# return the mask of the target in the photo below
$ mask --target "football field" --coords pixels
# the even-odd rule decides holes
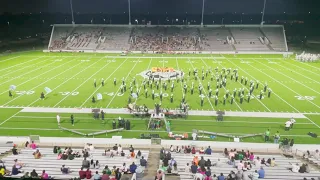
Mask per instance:
[[[306,63],[298,62],[291,58],[284,59],[281,55],[160,55],[139,54],[126,56],[120,56],[116,54],[47,53],[34,52],[7,55],[0,57],[0,101],[1,113],[0,128],[8,127],[29,128],[33,123],[37,125],[43,123],[43,127],[38,127],[44,129],[48,114],[35,114],[19,113],[19,108],[27,107],[74,108],[122,108],[127,106],[129,99],[139,105],[145,105],[152,109],[155,103],[160,103],[160,94],[162,94],[162,108],[178,109],[184,93],[190,110],[218,110],[238,112],[255,112],[302,113],[309,117],[300,121],[302,127],[301,131],[296,130],[287,135],[304,135],[311,131],[320,133],[320,63]],[[266,128],[273,126],[281,129],[286,119],[268,118],[254,120],[232,117],[225,121],[226,126],[220,129],[213,125],[213,129],[228,133],[236,132],[241,133],[238,128],[231,130],[227,121],[238,121],[236,126],[242,129],[243,133],[257,133],[249,126],[253,125],[249,122],[256,122],[260,132],[264,132]],[[155,69],[170,69],[185,75],[179,81],[173,76],[169,79],[163,79],[157,89],[156,82],[151,81],[152,87],[146,83],[145,88],[143,83],[147,73]],[[193,129],[192,124],[196,122],[195,126],[200,126],[209,130],[207,121],[196,121],[201,119],[208,120],[209,117],[194,117],[176,127],[176,131],[189,131]],[[217,80],[221,74],[227,78],[226,86],[218,87],[218,101],[215,100]],[[142,131],[146,129],[145,121],[137,123],[136,130]],[[244,97],[241,104],[238,94],[239,88],[244,89]],[[231,79],[234,69],[238,70],[239,80]],[[250,81],[254,82],[254,89],[249,102]],[[105,127],[96,121],[92,127],[97,129]],[[264,92],[265,83],[272,90],[269,98],[268,91]],[[11,98],[9,95],[9,87],[16,86]],[[126,91],[121,92],[122,78],[126,85]],[[90,129],[88,120],[80,129]],[[224,103],[224,96],[228,90],[230,95]],[[231,70],[230,74],[222,72],[223,68]],[[198,90],[199,85],[204,86],[201,95]],[[231,105],[231,98],[235,89],[236,95]],[[39,99],[42,91],[45,95],[45,100]],[[134,94],[139,94],[136,98],[132,97],[130,86]],[[197,79],[193,72],[194,68],[198,70]],[[97,101],[97,94],[102,94],[102,99]],[[194,84],[194,93],[190,93],[192,84]],[[96,102],[92,103],[92,97],[96,98]],[[152,91],[156,97],[152,100]],[[106,83],[101,84],[102,77]],[[212,96],[208,96],[211,88]],[[175,123],[172,123],[173,129],[175,129]],[[49,93],[44,89],[51,89]],[[174,99],[171,103],[171,94]],[[166,82],[167,88],[162,84]],[[203,104],[201,107],[201,99],[203,99]],[[263,93],[260,99],[261,89]],[[50,136],[58,136],[57,133]],[[19,132],[25,131],[21,128]],[[96,87],[93,85],[96,80]],[[185,84],[187,89],[185,94]],[[174,84],[174,88],[170,87]]]

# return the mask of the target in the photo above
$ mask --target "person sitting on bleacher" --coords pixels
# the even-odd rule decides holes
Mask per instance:
[[[119,155],[122,151],[123,150],[121,145],[119,144],[117,151]]]
[[[155,175],[155,180],[162,180],[163,175],[163,171],[162,170],[158,170],[156,176]]]
[[[108,167],[108,165],[106,165],[102,172],[108,174],[110,176],[111,175],[111,171]]]
[[[70,171],[69,168],[65,167],[65,165],[62,165],[62,167],[60,169],[63,174],[67,174],[71,172]]]
[[[41,175],[41,179],[49,179],[49,175],[47,174],[45,170],[43,170]]]
[[[42,155],[41,154],[39,150],[37,148],[36,152],[33,153],[35,159],[40,159]]]
[[[136,156],[136,159],[141,159],[142,155],[141,151],[139,149],[138,152]]]
[[[192,154],[196,154],[196,150],[194,146],[191,151]]]
[[[14,162],[14,166],[15,164],[16,168],[20,169],[25,165],[21,162],[17,160],[19,159],[15,159]]]
[[[229,156],[229,152],[228,152],[227,148],[225,148],[223,153],[227,158]]]
[[[35,144],[33,140],[31,144],[30,143],[30,148],[35,149],[39,146],[36,145],[36,142]]]
[[[197,172],[198,167],[194,161],[193,164],[191,166],[191,173],[196,174]]]
[[[126,174],[128,173],[128,169],[126,165],[126,163],[123,163],[122,167],[120,168],[120,172]]]
[[[265,177],[265,171],[262,166],[261,168],[260,166],[260,170],[258,171],[259,177],[259,179],[261,179]]]
[[[80,172],[79,170],[79,175],[80,179],[84,179],[86,177],[86,173],[83,169],[83,168],[82,166]]]
[[[86,175],[86,179],[91,179],[92,177],[92,173],[89,168],[88,168],[86,172],[85,171]]]
[[[205,151],[205,154],[210,155],[211,155],[212,151],[211,147],[209,145],[208,147]]]
[[[90,167],[90,163],[86,158],[86,156],[82,162],[82,167],[85,168],[89,168]]]
[[[186,173],[190,173],[191,169],[190,170],[190,166],[188,162],[185,167],[185,171]]]
[[[102,174],[104,175],[101,176],[101,180],[110,180],[110,179],[109,175],[104,172]]]
[[[20,153],[17,149],[15,144],[12,149],[12,154],[14,155],[18,155]]]
[[[288,169],[295,173],[298,173],[300,168],[300,167],[298,163],[294,164],[290,163],[289,164],[293,165],[289,168]]]
[[[30,174],[31,178],[39,178],[38,174],[34,168],[33,170]]]
[[[228,161],[228,164],[232,166],[232,167],[236,167],[235,162],[235,160],[236,159],[232,158]]]
[[[129,169],[130,169],[130,173],[133,173],[131,174],[135,173],[136,169],[137,169],[137,165],[133,162],[130,166]]]
[[[231,171],[229,175],[228,175],[226,179],[229,180],[235,180],[236,176],[235,172]]]
[[[89,157],[89,151],[88,153],[87,149],[85,149],[81,152],[83,153],[83,157],[85,158]]]
[[[205,152],[204,148],[202,146],[199,151],[199,154],[204,154]]]
[[[6,170],[5,166],[3,165],[4,164],[0,165],[0,177],[2,177],[6,175],[9,175],[10,173],[10,171]]]
[[[101,178],[101,177],[98,172],[99,171],[96,171],[93,177],[94,179],[95,180],[100,180]]]
[[[18,175],[18,174],[22,172],[20,171],[19,170],[16,166],[17,165],[13,165],[12,168],[11,175]]]
[[[261,165],[261,161],[259,157],[257,157],[253,162],[253,163],[256,167],[260,167]]]
[[[204,159],[202,155],[201,158],[201,159],[198,163],[199,166],[202,167],[200,166],[205,166],[206,161]]]
[[[206,163],[205,161],[205,166],[207,167],[211,167],[212,165],[211,161],[209,160],[211,159],[207,159]]]
[[[256,170],[251,174],[250,173],[249,178],[252,180],[258,180],[259,176],[259,173],[258,175],[257,170]]]

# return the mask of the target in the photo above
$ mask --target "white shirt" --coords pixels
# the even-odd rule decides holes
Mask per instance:
[[[239,162],[237,166],[238,171],[239,170],[243,170],[242,169],[244,166],[244,164]]]
[[[291,118],[290,121],[293,125],[296,121],[295,119]]]
[[[204,176],[202,174],[198,173],[197,172],[194,178],[196,180],[199,178],[201,180],[205,179],[204,178]]]
[[[55,117],[57,118],[57,122],[60,123],[60,116],[58,115]]]
[[[300,168],[300,167],[294,164],[292,166],[292,172],[298,173]]]
[[[285,123],[285,127],[290,127],[291,125],[291,121],[290,120]]]
[[[190,173],[190,166],[186,165],[185,167],[185,171],[186,173]]]

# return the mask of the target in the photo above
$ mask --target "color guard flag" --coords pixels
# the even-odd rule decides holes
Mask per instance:
[[[17,88],[16,87],[15,85],[10,85],[9,89],[13,91]]]
[[[44,89],[46,93],[47,94],[53,91],[49,88],[47,87],[44,88]]]
[[[102,100],[103,98],[101,93],[98,93],[97,96],[97,100]]]

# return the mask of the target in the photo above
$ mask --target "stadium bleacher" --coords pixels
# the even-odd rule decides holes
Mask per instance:
[[[289,163],[299,163],[301,166],[302,162],[300,160],[294,159],[289,159],[281,155],[267,154],[255,154],[255,157],[260,157],[260,159],[265,158],[266,160],[269,158],[275,158],[276,163],[276,167],[270,167],[262,165],[265,171],[265,179],[272,180],[281,180],[285,179],[288,180],[292,179],[293,180],[297,179],[301,180],[305,177],[309,179],[312,178],[316,178],[320,177],[320,172],[316,170],[311,169],[310,173],[294,173],[287,169],[287,168],[291,166]],[[212,153],[211,155],[195,154],[196,155],[190,154],[172,153],[172,158],[174,158],[177,163],[178,171],[181,179],[185,180],[194,178],[194,174],[185,172],[185,167],[188,162],[191,166],[194,155],[199,157],[199,159],[203,156],[205,160],[210,159],[212,163],[216,163],[219,158],[221,162],[218,167],[216,166],[211,167],[211,173],[218,176],[221,172],[226,176],[232,171],[237,172],[237,169],[228,164],[227,165],[228,158],[223,155],[223,153]],[[248,170],[248,174],[251,174],[255,170],[259,170],[261,167],[255,167],[255,165],[251,165],[253,166],[251,170]],[[236,166],[239,161],[240,160],[236,160]]]
[[[39,148],[42,155],[42,159],[35,159],[32,154],[35,150],[27,148],[26,149],[22,149],[18,155],[10,155],[2,159],[7,168],[11,171],[11,168],[14,164],[14,160],[16,159],[25,165],[20,169],[25,172],[20,174],[12,176],[15,177],[22,177],[26,171],[27,172],[31,172],[34,168],[38,172],[36,173],[41,174],[42,170],[45,170],[49,176],[52,176],[56,179],[68,179],[78,177],[78,173],[82,165],[83,157],[77,158],[73,160],[67,160],[57,159],[57,154],[53,154],[53,148]],[[123,150],[127,156],[122,157],[120,156],[115,156],[112,158],[107,156],[103,156],[104,150],[102,149],[95,149],[92,153],[92,151],[89,152],[90,156],[87,160],[93,159],[94,161],[99,160],[100,168],[96,169],[90,169],[92,172],[92,176],[97,170],[101,176],[102,171],[107,164],[111,170],[114,165],[118,168],[122,167],[124,162],[128,168],[134,161],[136,165],[140,165],[140,159],[132,159],[127,157],[129,150]],[[62,174],[60,169],[63,164],[70,169],[71,173],[67,174]],[[145,150],[141,150],[142,156],[148,161],[149,151]],[[82,149],[73,149],[74,152],[78,152],[81,154]]]
[[[77,25],[73,26],[63,25],[55,25],[51,40],[50,41],[49,50],[89,50],[94,51],[98,50],[105,51],[180,51],[205,51],[209,52],[216,51],[220,52],[227,51],[243,51],[247,52],[249,51],[258,52],[287,51],[286,46],[286,42],[284,32],[282,26],[269,26],[267,25],[262,27],[258,25],[245,26],[227,26],[208,26],[204,27],[190,26],[139,26],[93,25]]]

